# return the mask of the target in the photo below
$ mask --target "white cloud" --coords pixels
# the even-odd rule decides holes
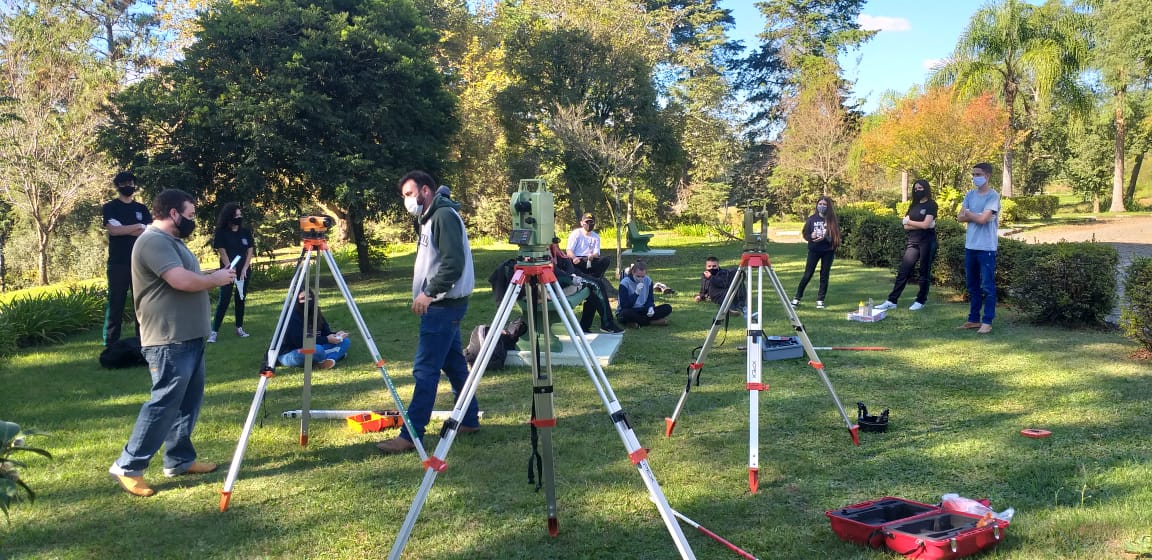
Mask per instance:
[[[946,61],[943,59],[930,58],[922,61],[921,65],[923,69],[928,70],[934,70],[938,66]]]
[[[866,14],[860,14],[857,19],[858,22],[864,30],[872,30],[896,32],[902,32],[911,30],[911,26],[908,20],[904,18],[883,16],[874,16]]]

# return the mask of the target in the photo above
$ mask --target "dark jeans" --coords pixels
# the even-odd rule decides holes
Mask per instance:
[[[238,329],[243,326],[245,307],[244,299],[240,295],[239,291],[234,284],[230,283],[220,287],[220,295],[212,327],[212,332],[217,332],[222,324],[229,306],[230,300],[235,299],[235,325]]]
[[[817,298],[818,301],[823,301],[826,296],[830,272],[834,258],[834,250],[829,250],[824,252],[820,252],[809,250],[805,270],[796,292],[796,299],[802,299],[806,288],[814,273],[817,262],[820,262],[820,269],[819,286]]]
[[[622,323],[635,323],[641,326],[647,326],[654,320],[659,320],[667,317],[672,313],[672,308],[670,304],[662,304],[654,306],[654,314],[651,318],[647,316],[647,309],[641,308],[633,308],[620,310],[616,318]]]
[[[599,312],[601,319],[601,327],[608,329],[615,327],[614,318],[609,305],[605,281],[602,277],[598,278],[580,275],[580,277],[590,288],[589,296],[584,301],[580,319],[580,327],[586,332],[590,331],[595,314]]]
[[[606,271],[612,264],[610,260],[599,257],[589,259],[588,257],[581,257],[582,261],[578,264],[574,264],[576,272],[582,276],[587,276],[603,278]]]
[[[107,269],[108,293],[104,327],[104,342],[106,346],[121,339],[124,308],[127,301],[127,295],[131,288],[131,264],[108,264]],[[139,335],[139,324],[136,320],[135,325],[137,336]]]
[[[887,301],[897,303],[918,261],[919,261],[919,289],[915,301],[921,304],[925,304],[928,295],[931,282],[931,270],[937,249],[937,242],[934,238],[921,242],[908,241],[899,269],[892,292],[887,296]]]
[[[966,282],[970,300],[970,310],[967,322],[980,322],[986,324],[991,324],[995,316],[996,298],[995,273],[997,252],[993,251],[980,251],[965,249],[965,262]],[[984,315],[981,318],[981,309]]]
[[[467,310],[467,306],[447,307],[430,306],[425,314],[421,317],[416,354],[414,358],[413,376],[415,380],[414,389],[408,408],[408,415],[413,424],[410,428],[422,439],[431,417],[442,372],[448,377],[454,396],[458,399],[469,374],[469,367],[462,350],[460,323]],[[474,397],[465,407],[465,414],[461,421],[462,426],[473,427],[479,426],[477,401]],[[401,430],[400,437],[411,441],[412,437],[407,430]]]

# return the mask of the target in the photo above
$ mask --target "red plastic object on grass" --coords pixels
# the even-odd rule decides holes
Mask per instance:
[[[1046,438],[1051,436],[1051,432],[1047,430],[1039,429],[1034,429],[1030,428],[1021,430],[1020,434],[1026,437],[1039,439],[1040,438]]]

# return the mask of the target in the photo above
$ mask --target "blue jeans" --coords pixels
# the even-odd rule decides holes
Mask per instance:
[[[414,360],[413,375],[415,382],[413,394],[408,407],[408,415],[412,424],[411,429],[422,439],[431,416],[442,371],[446,374],[451,385],[454,397],[458,399],[469,374],[469,368],[462,350],[460,323],[467,310],[467,306],[449,307],[430,306],[421,318],[418,344]],[[470,427],[479,427],[477,400],[473,398],[466,408],[461,424]],[[405,430],[399,436],[410,441],[413,437]]]
[[[996,298],[995,273],[997,252],[993,251],[981,251],[965,249],[965,268],[967,288],[970,299],[970,308],[968,322],[980,322],[986,324],[991,324],[995,316]],[[983,309],[983,318],[980,314]]]
[[[314,357],[314,361],[318,362],[327,359],[332,359],[337,362],[345,356],[350,346],[351,342],[350,338],[346,338],[337,344],[330,344],[326,343],[317,345]],[[300,349],[297,349],[278,356],[278,360],[281,365],[289,367],[301,367],[305,361],[305,356]]]
[[[200,338],[173,344],[143,347],[142,352],[149,365],[152,381],[151,398],[141,408],[132,433],[120,456],[112,466],[109,472],[129,476],[141,476],[162,444],[165,448],[163,463],[166,470],[181,472],[193,463],[197,456],[191,440],[202,402],[205,382],[205,339]]]

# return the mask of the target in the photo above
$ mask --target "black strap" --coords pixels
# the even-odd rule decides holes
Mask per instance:
[[[918,552],[927,549],[923,540],[917,540],[916,546],[904,552],[893,550],[893,552],[902,556],[908,556]]]
[[[534,422],[536,419],[536,410],[534,401],[532,405],[531,420],[529,423],[530,431],[530,442],[532,451],[528,463],[528,482],[535,485],[534,491],[538,492],[542,486],[542,457],[539,452],[538,443],[539,443],[538,430]]]
[[[866,540],[867,546],[877,551],[885,545],[885,540],[882,538],[885,536],[885,532],[881,529],[874,529],[868,536]],[[877,542],[876,537],[881,537]]]

